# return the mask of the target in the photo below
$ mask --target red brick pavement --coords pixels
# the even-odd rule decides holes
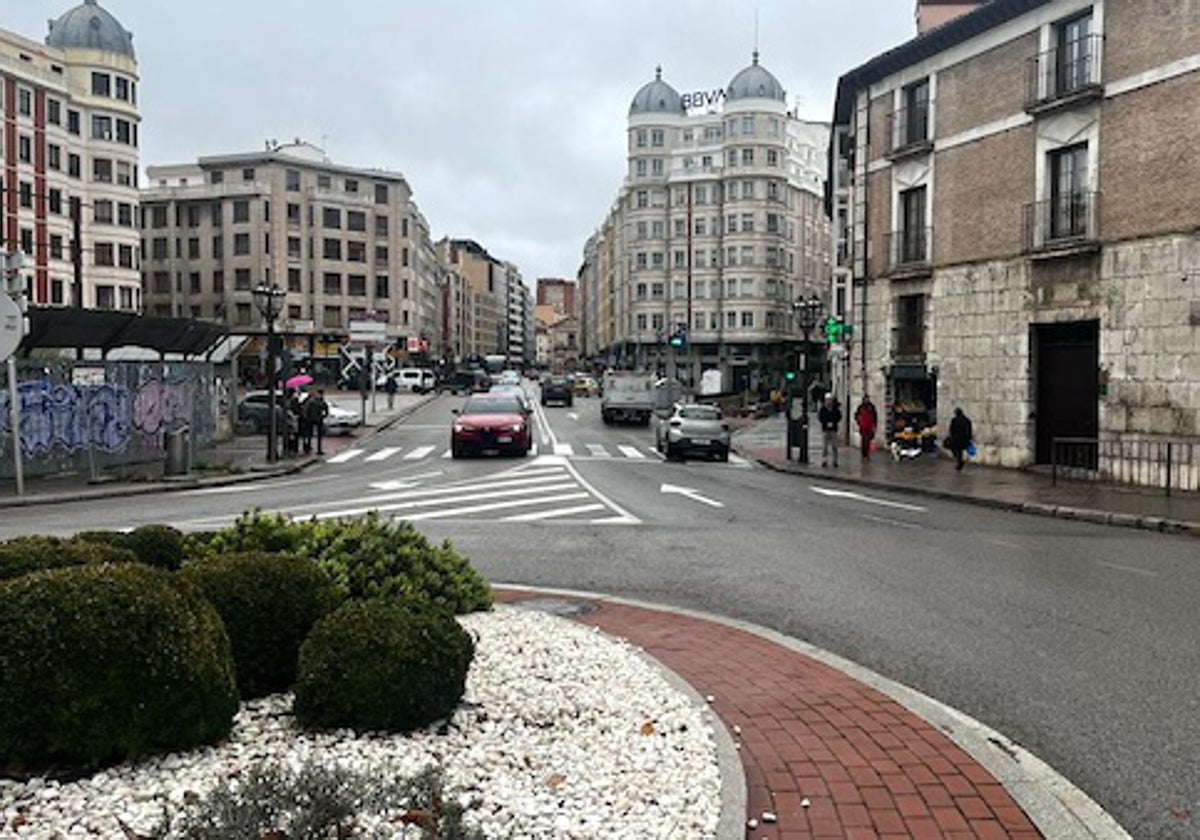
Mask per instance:
[[[996,778],[939,731],[882,693],[809,657],[745,631],[692,617],[586,598],[599,609],[577,618],[643,648],[703,695],[714,697],[710,705],[738,741],[747,787],[747,817],[760,823],[745,835],[752,840],[894,840],[1033,840],[1042,836]],[[497,590],[497,600],[510,602],[546,596],[517,590]],[[776,823],[761,823],[764,810],[776,814]]]

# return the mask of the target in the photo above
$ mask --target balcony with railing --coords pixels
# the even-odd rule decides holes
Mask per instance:
[[[927,153],[933,149],[933,145],[929,123],[930,107],[927,102],[918,106],[903,106],[888,115],[888,146],[885,156],[891,160]]]
[[[1099,191],[1081,191],[1025,205],[1024,210],[1024,253],[1046,256],[1056,256],[1090,252],[1099,248]]]
[[[1090,35],[1046,51],[1027,59],[1027,91],[1026,112],[1037,114],[1099,99],[1104,95],[1101,80],[1101,57],[1102,35]]]
[[[885,234],[886,274],[897,280],[907,276],[924,276],[930,273],[932,265],[931,257],[932,235],[932,227],[914,227]]]

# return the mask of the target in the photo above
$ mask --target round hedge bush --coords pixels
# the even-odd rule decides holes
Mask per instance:
[[[136,562],[138,558],[133,551],[113,544],[46,536],[20,536],[0,542],[0,581],[13,579],[29,573],[61,567],[108,563]]]
[[[148,565],[171,570],[178,569],[184,558],[185,537],[182,532],[171,526],[160,524],[147,524],[128,532],[108,530],[88,530],[77,533],[75,539],[83,541],[106,544],[130,550],[137,556],[138,561]]]
[[[257,697],[288,689],[294,683],[300,646],[316,621],[334,609],[339,600],[335,589],[323,573],[311,562],[293,555],[247,552],[202,558],[185,563],[178,573],[186,581],[195,585],[216,608],[230,638],[239,692],[243,698]]]
[[[474,655],[474,642],[450,613],[422,603],[382,598],[348,601],[315,625],[300,651],[293,712],[303,726],[408,732],[450,715],[461,699],[469,667]]]
[[[229,732],[238,704],[229,639],[215,609],[198,591],[175,579],[171,573],[136,563],[74,566],[32,573],[0,584],[0,771],[89,769],[161,750],[184,749],[212,743]]]

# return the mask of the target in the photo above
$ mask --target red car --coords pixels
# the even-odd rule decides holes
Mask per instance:
[[[451,453],[454,459],[487,451],[505,451],[521,455],[526,455],[532,446],[532,433],[529,410],[516,395],[503,393],[473,394],[461,408],[454,411],[451,440]]]

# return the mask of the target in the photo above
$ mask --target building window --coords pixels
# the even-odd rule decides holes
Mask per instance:
[[[403,247],[401,253],[401,264],[404,268],[409,266],[409,251],[408,247]]]
[[[663,158],[654,158],[651,162],[651,171],[654,176],[659,176],[663,175],[665,170]]]
[[[741,232],[754,232],[754,214],[750,213],[743,213],[741,216]]]
[[[646,129],[638,129],[635,134],[635,145],[639,148],[644,148],[647,144],[647,139],[648,135]]]
[[[300,189],[300,171],[288,168],[285,172],[285,190],[292,192],[298,192]]]
[[[49,169],[57,171],[61,169],[61,147],[56,144],[47,144],[47,165]]]
[[[249,200],[235,200],[233,203],[233,223],[245,223],[249,222]]]
[[[636,317],[636,329],[643,332],[647,330],[648,326],[648,320],[645,313],[638,313]]]
[[[199,272],[189,272],[189,293],[194,295],[201,293],[201,281]]]
[[[49,251],[51,259],[63,259],[63,237],[59,234],[51,234],[49,238]]]
[[[367,293],[365,275],[352,275],[347,276],[347,290],[349,296],[365,297]]]
[[[895,345],[896,356],[919,356],[923,354],[925,296],[921,295],[904,295],[897,298],[897,323]]]
[[[322,213],[323,227],[327,229],[340,229],[342,225],[341,218],[341,209],[334,207],[324,207]]]
[[[164,271],[154,271],[152,282],[153,284],[153,290],[155,294],[170,294],[170,277],[168,272]]]
[[[188,239],[188,258],[193,260],[200,259],[201,255],[200,250],[200,241],[198,237],[192,237]]]
[[[223,183],[223,171],[218,170],[210,172],[210,184],[219,184]]]
[[[121,244],[118,248],[118,263],[120,267],[127,268],[134,268],[134,246]]]
[[[116,183],[123,186],[137,186],[134,182],[134,170],[128,162],[122,161],[117,161],[116,166]]]
[[[32,115],[32,93],[29,89],[23,88],[18,88],[18,111],[19,115],[28,117]]]
[[[645,208],[649,206],[649,193],[645,190],[639,190],[636,194],[636,204],[637,208]]]
[[[324,259],[341,260],[341,240],[328,238],[323,239],[323,255]]]
[[[1086,143],[1054,150],[1049,154],[1050,222],[1049,236],[1054,239],[1083,236],[1088,233],[1087,191],[1088,177],[1088,147]]]
[[[123,77],[118,76],[114,78],[115,98],[124,101],[129,101],[130,97],[130,84],[129,80]]]
[[[353,179],[346,179],[344,183],[344,188],[347,193],[355,194],[358,193],[358,181]]]
[[[291,259],[300,259],[302,256],[302,246],[300,237],[287,237],[287,257]]]
[[[29,136],[23,135],[18,136],[18,158],[21,163],[32,163],[32,140]]]
[[[376,236],[387,237],[389,229],[388,217],[384,216],[375,216],[375,232]]]
[[[253,182],[256,176],[255,169],[251,168],[244,168],[242,171],[242,180],[245,182]]]
[[[224,259],[223,236],[219,235],[212,236],[212,259]]]
[[[358,263],[366,263],[366,245],[362,242],[348,241],[346,244],[346,255],[347,261]]]
[[[200,218],[199,207],[194,204],[187,205],[185,210],[187,227],[191,228],[195,228],[199,226]]]
[[[767,159],[767,165],[771,167],[778,167],[779,161],[778,150],[771,148],[773,149],[767,149],[766,153]]]
[[[20,182],[18,191],[19,205],[23,208],[32,208],[33,204],[33,191],[31,182]],[[32,251],[26,251],[26,253],[32,253]]]
[[[743,148],[741,151],[741,165],[746,166],[750,166],[754,164],[754,148]]]
[[[235,268],[235,291],[247,291],[251,289],[250,274],[250,268]]]
[[[109,183],[113,182],[113,168],[111,159],[101,158],[93,158],[93,167],[92,180],[96,182]]]
[[[133,207],[130,203],[124,202],[120,202],[117,206],[117,212],[118,224],[125,227],[133,227]]]
[[[113,221],[113,201],[104,199],[96,199],[93,204],[94,222],[102,224],[111,224]]]
[[[387,266],[389,259],[389,250],[387,246],[375,246],[375,264],[378,266]]]
[[[754,312],[750,311],[743,311],[741,314],[741,328],[752,328],[755,326],[754,321]]]
[[[224,294],[224,271],[219,269],[213,271],[212,280],[212,291],[217,294]]]
[[[303,291],[302,286],[302,278],[301,269],[294,267],[287,268],[287,287],[289,292],[301,293]]]
[[[389,192],[388,185],[384,184],[375,184],[375,204],[387,204],[389,199]]]
[[[115,120],[116,134],[116,141],[128,145],[133,144],[131,124],[128,120],[120,119]]]
[[[342,293],[342,278],[340,274],[336,273],[325,273],[323,277],[323,290],[326,295],[340,296]]]
[[[235,233],[233,243],[233,254],[236,256],[245,255],[249,255],[251,250],[250,237],[250,233]]]
[[[52,98],[47,98],[47,123],[53,125],[61,125],[61,104],[59,100]]]
[[[641,240],[647,238],[648,228],[646,221],[640,221],[636,223],[636,239]]]
[[[112,140],[112,119],[107,116],[93,115],[92,122],[91,135],[92,139],[108,140]]]
[[[115,264],[113,243],[105,242],[98,242],[93,244],[93,250],[94,264],[99,267],[110,267]]]
[[[926,212],[927,190],[925,186],[902,191],[899,197],[900,223],[895,261],[897,265],[926,261]]]
[[[651,147],[662,147],[664,144],[664,133],[662,129],[651,129]]]
[[[99,284],[95,287],[96,301],[96,308],[100,310],[114,310],[116,307],[114,286],[107,284]]]
[[[72,109],[68,109],[67,114],[67,129],[70,134],[76,135],[80,135],[81,117],[80,112]]]
[[[1092,83],[1094,61],[1092,31],[1092,16],[1090,11],[1060,23],[1055,31],[1056,49],[1054,67],[1056,83],[1052,91],[1057,95],[1062,96],[1071,94]]]
[[[68,153],[68,176],[79,179],[81,176],[81,159],[79,155],[71,153]]]
[[[354,231],[366,231],[366,214],[360,211],[347,211],[346,218],[347,230]]]
[[[375,280],[375,299],[387,299],[389,296],[389,279],[387,275],[376,275]]]
[[[111,97],[111,75],[94,71],[91,75],[91,82],[92,94],[96,96]]]

